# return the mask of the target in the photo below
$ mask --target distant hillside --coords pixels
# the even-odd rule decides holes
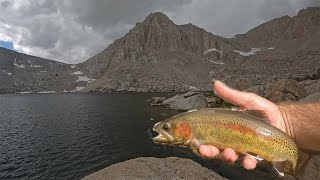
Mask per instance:
[[[245,34],[236,36],[241,43],[247,43],[251,45],[260,46],[269,46],[285,48],[320,48],[320,7],[311,7],[302,10],[294,17],[285,16],[278,18],[274,19],[259,26],[249,31]]]
[[[81,72],[76,65],[70,65],[50,60],[40,58],[19,53],[6,49],[0,47],[0,93],[7,93],[22,92],[26,93],[31,92],[54,92],[74,91],[78,90],[82,88],[88,84],[88,80]]]

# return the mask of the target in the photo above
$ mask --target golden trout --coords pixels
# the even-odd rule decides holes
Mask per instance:
[[[287,134],[268,123],[260,117],[254,116],[252,112],[258,112],[256,111],[241,111],[225,109],[220,109],[206,108],[208,109],[195,110],[184,113],[155,124],[153,130],[160,134],[152,139],[156,143],[163,144],[176,145],[186,147],[190,147],[196,154],[201,156],[198,152],[200,145],[213,145],[220,149],[231,148],[235,150],[236,152],[252,156],[259,160],[264,160],[269,161],[273,164],[279,175],[289,174],[296,175],[301,167],[308,158],[308,155],[298,150],[298,149],[293,139]]]

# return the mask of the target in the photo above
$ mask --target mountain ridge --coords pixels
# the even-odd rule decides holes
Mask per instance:
[[[83,77],[79,82],[79,77],[76,72],[76,74],[71,74],[75,72],[80,71],[76,65],[68,64],[52,60],[42,58],[21,53],[17,52],[4,48],[0,48],[0,81],[1,79],[0,93],[8,93],[23,92],[27,93],[32,92],[69,92],[76,91],[78,87],[82,87],[86,85],[86,82],[83,82]]]
[[[256,45],[263,46],[272,44],[282,48],[299,48],[303,47],[305,48],[310,46],[305,46],[300,44],[306,44],[308,40],[313,40],[312,35],[316,34],[319,38],[318,33],[320,30],[320,12],[319,7],[308,7],[308,8],[300,10],[297,15],[292,17],[288,16],[284,16],[271,20],[260,25],[248,31],[247,33],[243,34],[235,35],[237,37],[251,45]],[[317,48],[319,48],[320,42],[317,42]]]
[[[116,47],[106,49],[104,53],[98,55],[84,63],[84,68],[87,64],[91,70],[96,68],[91,66],[92,62],[102,60],[101,56],[110,57],[103,62],[95,63],[103,67],[106,73],[101,80],[98,80],[89,85],[85,90],[94,91],[101,88],[107,90],[144,91],[163,91],[160,87],[166,86],[160,83],[161,79],[166,79],[166,84],[173,84],[173,86],[163,88],[167,91],[171,91],[176,90],[180,91],[185,90],[192,78],[190,77],[186,79],[180,77],[182,73],[187,78],[187,73],[182,71],[183,68],[191,68],[187,64],[196,64],[196,61],[203,61],[202,54],[205,50],[221,47],[228,49],[228,46],[218,37],[196,26],[192,26],[192,32],[186,25],[182,26],[175,25],[167,16],[161,13],[154,13],[146,17],[143,22],[139,23],[133,28],[123,37],[115,41],[110,47]],[[196,66],[204,72],[194,71],[195,74],[201,76],[205,71],[209,75],[208,63],[198,63]],[[161,66],[166,70],[171,69],[172,75],[168,76],[158,71],[146,72]],[[152,81],[138,79],[147,76],[152,77]],[[146,74],[141,76],[135,72],[142,72],[142,68]],[[119,84],[117,79],[122,79],[123,83]],[[142,81],[146,81],[147,86],[143,87],[144,86]],[[170,68],[173,66],[180,72]],[[204,84],[199,84],[200,87],[204,87]],[[171,54],[172,58],[166,55]],[[115,81],[112,78],[117,77]],[[150,69],[143,68],[145,66]],[[115,68],[119,70],[114,71]],[[176,83],[180,81],[183,83]],[[205,85],[209,87],[211,85]]]
[[[233,86],[240,80],[244,79],[253,85],[271,82],[278,78],[291,78],[297,75],[315,73],[320,67],[320,55],[319,51],[320,43],[316,37],[320,37],[320,7],[303,9],[294,17],[285,16],[271,20],[243,34],[236,35],[235,38],[223,38],[191,24],[177,25],[164,14],[159,12],[153,13],[140,22],[122,37],[116,40],[105,49],[82,63],[71,65],[46,61],[41,68],[34,68],[32,64],[41,62],[32,60],[36,57],[27,56],[16,61],[11,57],[6,59],[9,64],[0,65],[0,69],[12,75],[0,74],[0,79],[7,81],[8,86],[1,85],[2,92],[13,92],[30,91],[35,92],[52,90],[58,92],[67,91],[71,92],[80,90],[85,92],[128,91],[140,92],[157,91],[178,91],[199,90],[204,91],[211,90],[212,79],[220,79]],[[5,71],[9,66],[14,72]],[[0,57],[5,60],[6,56],[1,56],[0,48]],[[279,68],[274,68],[275,64]]]
[[[295,46],[288,48],[293,43],[289,41],[296,41],[298,45],[300,41],[294,40],[291,35],[288,42],[284,40],[280,43],[276,42],[288,29],[289,25],[295,17],[284,16],[265,23],[249,31],[243,35],[239,35],[234,38],[229,39],[214,35],[202,29],[190,24],[182,25],[177,25],[165,15],[161,13],[154,13],[147,16],[145,20],[139,23],[123,37],[115,41],[119,43],[115,48],[121,51],[116,53],[118,58],[111,58],[106,61],[116,61],[113,63],[109,63],[103,76],[96,81],[85,88],[86,91],[187,91],[190,86],[200,90],[211,90],[211,84],[213,78],[224,80],[232,85],[236,79],[247,79],[255,84],[267,83],[281,77],[286,78],[294,76],[297,67],[287,67],[282,61],[286,59],[287,61],[296,66],[300,66],[306,62],[299,62],[298,56],[295,50],[302,49],[308,49],[311,47]],[[162,72],[170,71],[170,76],[164,75],[160,72],[145,72],[148,68],[155,69],[155,64],[145,62],[144,64],[140,61],[147,60],[153,62],[157,61],[163,63],[158,65],[157,69],[162,69]],[[320,12],[320,8],[310,8],[305,10],[301,10],[296,17],[300,18],[310,14],[309,11],[315,11],[316,15]],[[236,52],[248,51],[257,46],[260,51],[249,56],[244,56]],[[298,73],[311,74],[317,70],[313,67],[307,67]],[[173,59],[178,60],[181,64],[173,64],[171,59],[165,55],[176,53]],[[248,60],[253,58],[261,59],[261,63],[253,63],[254,67],[248,63]],[[276,31],[283,26],[283,33],[265,36],[263,35]],[[222,54],[214,51],[207,56],[203,53],[211,49],[216,49],[221,50]],[[152,77],[165,83],[159,85],[158,82],[143,78],[146,77]],[[186,68],[187,64],[198,64],[194,68],[190,67]],[[273,64],[279,64],[279,70],[274,70]],[[278,57],[271,56],[267,53],[278,53]],[[190,71],[185,73],[181,73],[182,69],[190,69]],[[265,25],[269,26],[265,32],[261,33],[261,29],[265,29]],[[262,35],[259,39],[255,38],[255,34]],[[270,39],[270,43],[265,39],[261,37],[266,37]],[[218,62],[213,64],[207,62]],[[302,54],[307,56],[307,52]],[[175,67],[176,71],[171,68]],[[273,50],[276,46],[277,50]],[[318,63],[315,59],[314,63]],[[145,81],[144,85],[141,81]]]

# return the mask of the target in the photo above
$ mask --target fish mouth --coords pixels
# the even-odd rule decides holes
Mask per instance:
[[[160,144],[164,143],[169,142],[163,135],[159,133],[158,136],[157,136],[153,138],[153,142],[158,143],[162,143]]]
[[[158,127],[161,123],[162,122],[159,122],[154,125],[153,130],[154,131],[160,133],[155,137],[153,138],[153,142],[162,144],[165,143],[169,143],[174,141],[174,137],[170,134],[167,132],[163,130]]]

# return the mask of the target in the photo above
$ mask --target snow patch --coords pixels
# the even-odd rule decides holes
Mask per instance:
[[[94,81],[95,79],[88,78],[87,76],[79,76],[77,81],[76,82],[82,81],[90,83]]]
[[[29,94],[33,92],[31,91],[26,91],[24,92],[20,92],[20,94]]]
[[[19,68],[24,68],[26,67],[22,64],[20,65],[16,64],[16,62],[14,62],[14,65],[18,67]]]
[[[45,70],[39,72],[43,73],[48,72]]]
[[[43,94],[56,93],[56,91],[40,91],[42,92],[38,92],[36,93]]]
[[[217,61],[209,60],[207,61],[211,62],[215,64],[223,65],[225,64],[221,61]]]
[[[75,87],[77,88],[73,91],[79,91],[84,89],[84,87]]]
[[[37,65],[33,65],[29,59],[28,61],[30,65],[30,67],[32,67],[39,68],[44,66]]]
[[[3,72],[10,76],[13,74],[11,73],[9,73],[3,70],[1,71]]]
[[[30,67],[39,68],[43,67],[44,66],[36,65],[32,65],[31,63]]]
[[[232,51],[237,52],[241,55],[244,56],[248,56],[256,54],[256,52],[260,51],[262,49],[256,48],[252,48],[251,51],[247,52],[237,51],[239,50],[234,50]]]
[[[192,86],[184,84],[182,85],[189,87],[189,90],[193,90],[198,91],[198,88],[194,87],[196,86]]]
[[[16,63],[16,56],[14,60],[14,65],[20,68],[24,68],[25,66],[23,64],[19,65]]]
[[[269,50],[272,50],[276,47],[268,47],[270,48],[266,48]]]
[[[80,71],[76,71],[76,72],[71,73],[71,75],[80,75],[84,73]]]
[[[76,65],[73,65],[69,67],[73,68],[72,69],[76,67]]]
[[[205,55],[212,52],[216,52],[223,53],[222,51],[215,48],[211,48],[213,49],[209,49],[202,54]]]

